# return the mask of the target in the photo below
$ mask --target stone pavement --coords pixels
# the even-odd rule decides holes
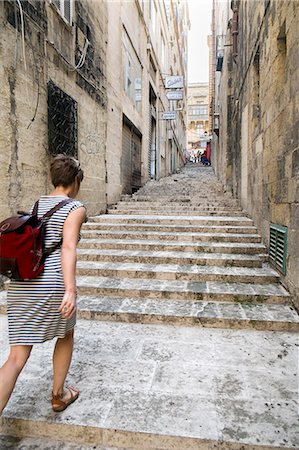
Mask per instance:
[[[79,295],[75,355],[68,380],[82,391],[81,398],[61,414],[52,413],[49,403],[51,384],[51,351],[54,342],[36,346],[0,422],[0,449],[41,449],[158,450],[229,449],[238,450],[299,449],[298,382],[298,340],[299,318],[288,293],[279,282],[279,274],[267,265],[267,252],[252,222],[216,180],[211,168],[186,166],[180,173],[156,182],[151,182],[131,197],[126,196],[105,215],[94,217],[84,226],[78,256],[78,281]],[[0,364],[8,353],[5,292],[0,294]]]

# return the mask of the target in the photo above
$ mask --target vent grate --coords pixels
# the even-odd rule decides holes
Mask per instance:
[[[287,241],[288,231],[287,227],[275,224],[270,224],[270,232],[269,255],[269,260],[282,274],[286,274],[287,250]]]

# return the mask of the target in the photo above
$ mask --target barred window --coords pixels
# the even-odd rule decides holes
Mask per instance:
[[[48,83],[48,146],[50,154],[55,155],[63,153],[77,157],[77,102],[58,87],[50,80]]]

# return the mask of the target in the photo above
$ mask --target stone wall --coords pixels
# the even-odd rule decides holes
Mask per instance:
[[[2,107],[0,113],[1,117],[0,140],[1,149],[0,182],[0,203],[1,217],[31,206],[38,196],[49,192],[52,188],[49,178],[49,168],[51,157],[48,150],[48,95],[47,84],[50,80],[78,104],[77,131],[77,154],[85,173],[80,196],[88,208],[88,214],[97,213],[106,209],[105,186],[106,169],[105,163],[106,121],[106,75],[105,71],[106,57],[107,22],[106,3],[102,1],[76,1],[72,27],[64,20],[52,3],[31,1],[21,1],[23,9],[25,38],[24,42],[26,69],[24,63],[21,17],[17,2],[5,1],[0,3],[0,52],[1,58],[0,79]],[[83,51],[86,37],[90,42],[83,68],[76,71],[71,68],[77,63]]]
[[[239,24],[238,29],[238,55],[230,72],[225,64],[221,73],[222,103],[229,92],[229,85],[232,85],[231,111],[232,123],[232,136],[227,140],[227,120],[228,100],[222,110],[220,117],[220,141],[214,150],[223,154],[217,158],[217,173],[225,174],[221,178],[224,184],[230,186],[235,196],[240,198],[243,206],[253,218],[261,233],[265,243],[269,245],[269,231],[271,222],[288,227],[288,244],[287,273],[283,280],[293,295],[296,303],[299,308],[299,155],[299,31],[298,27],[299,15],[299,3],[294,1],[242,1],[234,2],[238,7]],[[225,57],[227,61],[230,56],[231,50],[227,47]],[[224,31],[230,36],[230,29]]]

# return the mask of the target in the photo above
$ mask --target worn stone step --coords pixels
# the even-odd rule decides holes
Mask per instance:
[[[250,226],[241,226],[201,225],[173,225],[149,224],[129,223],[131,224],[110,222],[106,223],[88,222],[83,225],[83,230],[108,230],[112,231],[113,229],[131,231],[147,231],[174,232],[178,233],[185,232],[202,232],[207,233],[211,232],[220,233],[257,234],[257,230],[256,227]]]
[[[299,316],[292,306],[277,304],[265,304],[217,302],[166,300],[162,301],[158,299],[110,297],[101,297],[81,296],[78,302],[79,318],[93,320],[107,320],[140,323],[163,323],[179,325],[198,326],[214,328],[247,329],[253,329],[279,331],[299,331]]]
[[[0,434],[5,435],[36,438],[44,437],[52,441],[58,440],[75,444],[84,450],[84,445],[108,448],[143,450],[212,450],[270,450],[298,448],[298,411],[297,407],[298,339],[295,333],[247,330],[234,330],[164,325],[79,320],[77,324],[75,350],[67,382],[82,391],[79,399],[64,412],[57,414],[51,411],[50,402],[52,373],[51,358],[54,340],[35,347],[27,364],[19,379],[11,399],[0,420]],[[3,315],[0,319],[0,365],[4,360],[9,350],[6,332],[7,320]]]
[[[203,205],[199,206],[189,205],[181,205],[175,204],[167,205],[151,203],[146,204],[146,203],[137,202],[136,204],[121,202],[117,204],[110,207],[111,210],[131,210],[136,211],[136,210],[159,211],[164,213],[170,211],[170,212],[174,211],[178,212],[182,211],[205,211],[203,210],[212,211],[217,211],[221,210],[230,211],[242,211],[242,207],[223,205],[224,204],[214,205]]]
[[[0,436],[0,449],[3,450],[134,450],[127,447],[109,447],[100,445],[88,444],[84,444],[76,443],[76,436],[72,441],[61,440],[57,440],[52,438],[38,437],[22,437],[4,436]],[[59,432],[58,435],[59,438]]]
[[[198,326],[214,328],[247,329],[253,329],[279,331],[299,331],[299,315],[291,305],[281,304],[236,303],[216,301],[205,301],[168,299],[130,298],[126,297],[81,295],[78,298],[78,308],[77,313],[78,319],[97,320],[106,320],[120,322],[149,323],[163,323],[188,326]],[[0,314],[6,314],[6,292],[0,294]]]
[[[168,241],[148,240],[110,239],[82,239],[79,244],[79,248],[95,248],[100,249],[109,248],[113,249],[114,248],[130,250],[140,250],[147,251],[145,250],[160,251],[181,251],[190,252],[227,253],[248,254],[252,255],[261,253],[266,254],[266,247],[260,243],[249,243],[211,242],[184,242],[180,241],[176,242]]]
[[[286,304],[290,303],[290,294],[279,284],[260,284],[230,283],[210,281],[203,282],[187,281],[178,281],[142,279],[118,278],[95,277],[89,276],[80,277],[79,275],[77,284],[80,295],[107,295],[131,297],[144,297],[166,299],[191,300],[201,300],[208,301],[212,300],[239,302],[260,302],[279,303]]]
[[[294,332],[299,330],[299,315],[291,305],[281,304],[236,303],[216,301],[179,300],[119,297],[113,296],[104,296],[80,295],[77,302],[77,319],[140,323],[162,323],[180,326],[194,326],[216,328],[243,329],[251,329]],[[6,293],[0,296],[0,314],[6,314]]]
[[[163,280],[209,281],[237,282],[244,283],[274,283],[279,280],[279,276],[276,271],[268,267],[260,268],[228,267],[207,266],[172,264],[157,264],[157,265],[141,263],[112,262],[78,261],[77,266],[77,271],[79,275],[86,276],[115,277]]]
[[[225,266],[229,267],[233,266],[246,267],[261,267],[263,262],[267,260],[267,254],[263,255],[255,255],[220,253],[199,253],[179,251],[175,252],[160,251],[162,252],[149,251],[108,249],[87,249],[79,248],[77,252],[79,260],[100,261],[119,261],[141,263],[161,264],[165,263],[180,264],[212,265]]]
[[[247,212],[228,210],[205,210],[193,211],[185,210],[187,211],[167,210],[167,209],[162,213],[171,216],[225,216],[232,217],[236,216],[238,217],[242,216],[247,217]],[[110,209],[107,211],[109,215],[125,215],[123,214],[132,215],[145,215],[150,213],[152,215],[157,215],[157,216],[161,214],[161,209],[157,210],[149,210],[147,209],[143,210],[139,209],[133,210],[134,209],[129,210],[117,209]]]
[[[179,233],[175,232],[149,231],[124,231],[92,230],[84,230],[80,234],[86,239],[95,239],[99,238],[116,239],[128,239],[133,238],[137,240],[143,239],[146,240],[162,240],[179,241],[183,240],[185,242],[232,242],[255,243],[260,243],[261,239],[259,235],[255,234],[217,233],[207,233],[183,232]]]
[[[253,226],[253,221],[245,216],[243,217],[209,216],[168,216],[163,215],[159,216],[155,215],[114,215],[110,214],[108,215],[102,215],[91,217],[89,222],[104,223],[108,222],[127,223],[159,224],[192,225],[211,225],[234,226]]]

